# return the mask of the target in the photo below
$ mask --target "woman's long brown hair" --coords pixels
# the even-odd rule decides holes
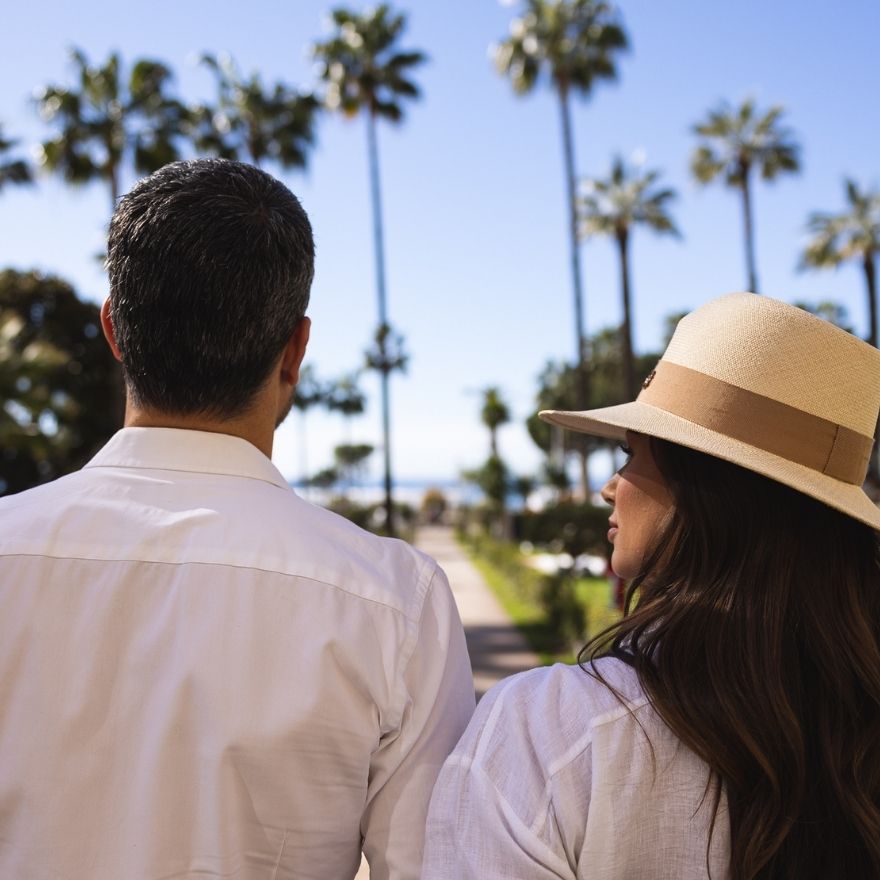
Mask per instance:
[[[626,617],[584,647],[580,660],[611,654],[634,668],[651,703],[672,731],[708,764],[716,794],[723,789],[729,806],[732,880],[822,880],[880,878],[880,538],[871,528],[781,484],[704,454],[652,438],[651,450],[675,498],[675,513],[644,571],[628,588]]]

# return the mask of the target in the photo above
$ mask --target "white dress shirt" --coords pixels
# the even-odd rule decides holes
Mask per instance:
[[[437,782],[429,811],[423,880],[693,880],[707,877],[707,863],[713,880],[729,877],[729,828],[724,798],[707,852],[713,795],[705,795],[709,768],[675,737],[648,703],[633,670],[616,660],[599,660],[597,667],[623,700],[578,667],[558,665],[524,673],[499,683],[483,698],[463,738],[446,763]]]
[[[435,562],[399,541],[378,538],[298,498],[268,459],[246,440],[220,434],[159,428],[123,429],[82,471],[0,502],[0,877],[12,880],[182,880],[189,878],[337,880],[355,875],[363,845],[374,879],[418,877],[427,804],[438,771],[473,711],[473,686],[461,625],[445,576]]]

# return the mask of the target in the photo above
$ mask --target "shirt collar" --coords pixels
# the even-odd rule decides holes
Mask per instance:
[[[238,476],[261,480],[292,491],[287,481],[267,457],[250,442],[232,435],[193,430],[155,427],[130,427],[119,430],[85,467],[112,467],[169,470]]]

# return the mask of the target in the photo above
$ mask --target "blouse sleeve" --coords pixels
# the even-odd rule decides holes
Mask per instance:
[[[553,769],[545,749],[556,733],[555,713],[544,714],[540,693],[536,694],[534,683],[540,681],[541,669],[503,682],[483,698],[465,735],[445,764],[434,789],[428,817],[422,880],[509,880],[522,877],[531,880],[575,880],[576,869],[556,815]]]
[[[532,880],[572,880],[575,876],[567,862],[562,859],[525,823],[481,769],[466,761],[451,759],[445,766],[439,778],[429,812],[422,880],[510,880],[514,878],[528,878]]]

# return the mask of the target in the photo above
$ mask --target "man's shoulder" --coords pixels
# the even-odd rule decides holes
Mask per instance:
[[[278,518],[276,538],[284,543],[285,568],[301,574],[308,570],[317,579],[381,603],[408,609],[415,617],[440,568],[434,559],[400,539],[379,536],[357,525],[339,514],[312,504],[290,492],[283,502],[289,517]],[[296,535],[290,535],[284,527],[285,520],[297,528]]]
[[[619,719],[632,719],[634,713],[647,703],[635,672],[617,659],[604,658],[582,665],[557,664],[527,671],[502,680],[487,692],[457,750],[476,764],[515,763],[517,754],[533,756],[535,771],[547,779],[560,770],[579,760],[589,747],[596,729]]]
[[[22,554],[112,561],[232,567],[274,579],[289,579],[291,590],[307,581],[318,589],[333,589],[358,600],[388,607],[415,621],[439,567],[433,560],[402,541],[376,536],[337,514],[307,502],[290,489],[272,483],[222,474],[160,474],[108,468],[88,468],[0,501],[0,555]]]

